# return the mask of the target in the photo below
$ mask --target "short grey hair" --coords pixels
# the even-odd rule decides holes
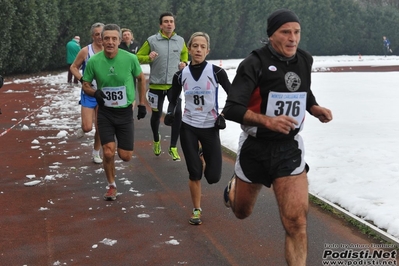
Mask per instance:
[[[187,43],[187,47],[191,47],[193,40],[196,37],[203,37],[205,38],[207,42],[207,47],[209,51],[210,49],[210,38],[208,34],[204,32],[196,32],[192,34],[188,42]]]
[[[90,32],[92,36],[94,33],[94,29],[98,28],[99,27],[103,28],[104,26],[104,24],[99,22],[95,23],[91,26]]]
[[[110,30],[114,30],[118,31],[119,35],[119,38],[122,39],[122,35],[120,27],[116,24],[108,24],[104,26],[102,32],[102,37],[103,39],[103,35],[104,31]]]

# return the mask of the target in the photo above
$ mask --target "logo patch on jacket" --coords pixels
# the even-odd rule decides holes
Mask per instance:
[[[287,72],[285,75],[285,80],[286,86],[289,91],[297,91],[300,87],[301,83],[301,79],[300,78],[296,73],[292,72]]]

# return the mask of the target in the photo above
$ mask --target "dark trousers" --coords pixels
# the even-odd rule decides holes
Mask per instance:
[[[152,110],[152,113],[150,121],[151,128],[153,133],[153,137],[154,141],[159,141],[159,131],[160,119],[162,115],[163,107],[165,96],[170,100],[171,94],[171,90],[158,90],[150,89],[150,92],[158,95],[158,100],[157,111]],[[170,147],[176,147],[180,131],[181,121],[182,115],[181,102],[181,98],[178,98],[178,101],[176,105],[175,115],[173,123],[171,127],[171,136]]]
[[[70,69],[71,64],[68,64],[68,72],[67,81],[68,83],[72,83],[72,79],[73,77],[73,82],[74,84],[78,84],[78,81],[75,76],[74,77]]]

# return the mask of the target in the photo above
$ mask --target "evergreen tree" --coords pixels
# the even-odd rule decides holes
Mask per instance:
[[[34,55],[36,49],[39,49],[36,44],[40,42],[40,30],[37,24],[38,19],[37,14],[36,0],[27,0],[25,1],[14,1],[15,12],[15,16],[11,25],[11,47],[3,65],[6,69],[12,73],[14,72],[19,73],[32,72],[40,70],[36,68],[38,58]]]
[[[395,27],[399,22],[399,2],[395,0],[268,0],[222,0],[218,1],[204,0],[181,1],[175,0],[155,0],[151,1],[131,0],[117,0],[113,1],[103,0],[84,1],[66,0],[1,0],[0,19],[2,23],[0,45],[0,74],[25,73],[51,69],[66,69],[66,43],[76,35],[81,36],[81,47],[91,43],[90,26],[98,21],[105,24],[114,23],[132,30],[136,39],[142,44],[150,36],[158,32],[160,14],[167,11],[173,12],[176,17],[176,32],[187,41],[193,32],[200,31],[208,33],[211,38],[211,52],[208,59],[243,58],[253,50],[261,46],[261,40],[267,40],[266,30],[267,18],[271,12],[279,8],[288,8],[297,13],[301,21],[301,38],[300,47],[316,55],[339,55],[344,54],[353,55],[382,54],[382,36],[387,36],[395,53],[399,53],[399,34]]]
[[[10,65],[6,63],[7,60],[11,60],[11,56],[9,56],[11,49],[13,35],[12,30],[12,26],[14,22],[17,18],[15,14],[16,12],[16,8],[13,0],[5,0],[1,2],[0,17],[1,24],[2,22],[2,27],[0,27],[0,52],[1,50],[0,57],[0,74],[8,73],[13,70],[8,68],[12,65],[12,61]]]
[[[36,0],[37,14],[37,29],[40,31],[37,45],[34,45],[32,52],[29,56],[36,58],[35,64],[31,66],[32,70],[41,70],[43,65],[48,66],[52,58],[52,47],[53,43],[57,41],[57,28],[53,25],[59,25],[58,0]]]

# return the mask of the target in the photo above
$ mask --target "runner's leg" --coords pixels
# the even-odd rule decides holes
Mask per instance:
[[[236,217],[240,219],[243,219],[247,217],[252,213],[254,205],[255,205],[257,197],[260,191],[263,186],[262,184],[258,184],[248,183],[243,181],[235,175],[234,176],[231,182],[232,182],[230,191],[229,196],[231,207]]]
[[[299,175],[278,178],[273,181],[273,187],[279,208],[281,220],[286,232],[285,254],[288,265],[302,266],[306,265],[307,249],[307,234],[306,230],[307,224],[308,200],[308,184],[306,171]]]
[[[181,98],[179,97],[177,101],[175,110],[174,119],[173,123],[171,127],[171,134],[170,147],[176,147],[178,141],[180,130],[181,125],[182,115]],[[168,90],[167,95],[168,99],[168,101],[171,94],[171,90]]]
[[[115,181],[115,165],[114,161],[115,159],[115,155],[116,143],[114,142],[110,142],[104,145],[103,146],[103,165],[107,180],[109,184],[116,182]]]
[[[165,97],[164,91],[150,89],[150,93],[151,92],[155,94],[159,96],[158,97],[157,109],[152,108],[152,113],[150,121],[150,123],[153,135],[153,140],[156,142],[160,141],[159,138],[159,131],[160,119],[162,115],[162,111]]]
[[[94,110],[93,108],[89,108],[87,107],[81,106],[81,124],[82,130],[86,133],[91,131],[93,126],[93,119],[94,113],[93,115]]]
[[[94,150],[99,151],[101,147],[101,143],[98,129],[97,118],[98,106],[94,109],[93,110],[93,120],[95,127],[94,144]]]

